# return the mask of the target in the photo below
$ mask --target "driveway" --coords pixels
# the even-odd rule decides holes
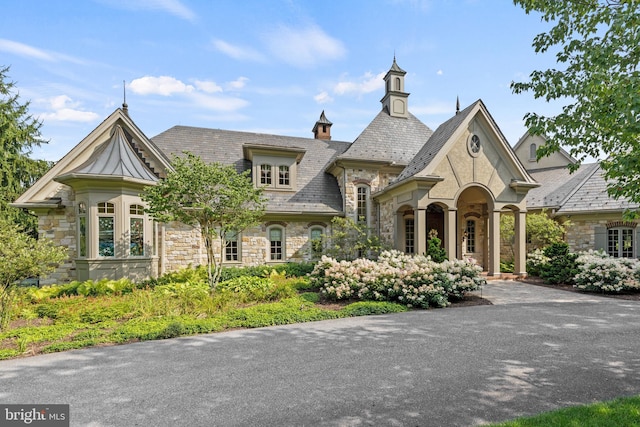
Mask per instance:
[[[0,362],[0,403],[69,403],[72,426],[466,426],[500,421],[562,407],[640,393],[640,302],[592,297],[513,282],[497,281],[489,283],[481,293],[496,304],[355,318],[238,331],[68,352]]]

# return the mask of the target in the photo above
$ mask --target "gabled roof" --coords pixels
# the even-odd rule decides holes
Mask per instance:
[[[297,192],[280,191],[268,191],[267,213],[288,212],[330,214],[337,214],[343,211],[342,197],[336,179],[331,175],[324,172],[325,167],[337,156],[343,153],[349,147],[349,143],[336,141],[243,132],[182,126],[175,126],[152,138],[153,142],[168,155],[180,156],[187,151],[199,156],[207,163],[218,162],[223,164],[234,165],[239,172],[250,169],[251,164],[243,155],[243,147],[259,146],[264,149],[270,147],[285,149],[304,150],[305,153],[297,167]]]
[[[570,155],[567,151],[560,147],[558,152],[562,157],[566,158],[568,163],[574,164],[578,161]],[[513,148],[514,151],[517,151],[518,149],[531,135],[529,131],[526,131],[519,140]],[[538,135],[546,142],[547,138],[543,135]]]
[[[386,161],[402,165],[407,165],[433,133],[431,129],[410,113],[407,118],[391,117],[386,110],[382,110],[355,140],[344,154],[340,155],[338,159],[347,159],[368,161]]]
[[[65,178],[74,178],[119,177],[130,178],[137,180],[157,182],[158,178],[140,159],[131,146],[124,131],[120,125],[115,125],[112,131],[111,139],[104,143],[85,163],[78,167],[55,178],[58,182],[65,182]]]
[[[458,113],[438,127],[428,140],[420,149],[415,156],[401,173],[396,180],[396,183],[413,176],[426,168],[434,158],[440,151],[455,132],[471,113],[474,108],[480,101],[476,102]]]

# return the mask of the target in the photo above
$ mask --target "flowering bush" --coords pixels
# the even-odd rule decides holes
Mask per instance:
[[[540,276],[542,269],[549,263],[550,259],[548,256],[546,256],[543,249],[538,248],[528,254],[527,253],[526,267],[527,273],[532,276]]]
[[[436,263],[429,257],[417,255],[413,256],[396,251],[383,251],[377,261],[365,259],[357,259],[353,261],[340,261],[324,256],[310,275],[310,282],[319,288],[326,297],[334,300],[353,299],[385,301],[396,301],[406,305],[424,308],[431,306],[442,307],[448,306],[451,298],[462,298],[466,292],[478,289],[486,280],[480,276],[481,268],[471,260],[454,260]]]
[[[603,252],[588,251],[580,253],[576,260],[578,267],[578,273],[574,278],[575,283],[574,287],[582,290],[608,292],[618,292],[631,290],[640,291],[640,262],[634,259],[626,258],[613,258]]]

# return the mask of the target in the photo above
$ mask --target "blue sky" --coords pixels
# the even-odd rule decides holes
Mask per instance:
[[[457,96],[463,109],[481,97],[511,145],[515,144],[525,131],[523,115],[530,111],[552,114],[554,107],[533,98],[532,94],[514,95],[509,86],[512,81],[525,81],[532,70],[553,67],[553,55],[536,55],[531,45],[534,36],[551,27],[507,0],[356,0],[336,1],[256,0],[100,0],[70,1],[15,0],[4,2],[0,19],[0,65],[10,66],[9,78],[17,84],[21,101],[31,101],[30,112],[43,121],[42,134],[50,143],[34,150],[33,157],[57,161],[123,103],[123,80],[126,84],[126,99],[131,117],[149,138],[175,125],[184,125],[308,137],[322,110],[333,123],[332,139],[352,142],[380,110],[384,88],[382,78],[391,65],[395,54],[398,65],[406,71],[405,90],[410,93],[408,110],[433,129],[453,115]]]

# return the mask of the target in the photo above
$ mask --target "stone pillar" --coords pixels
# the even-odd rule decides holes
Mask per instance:
[[[426,228],[426,209],[422,209],[416,208],[414,211],[414,229],[415,249],[415,253],[421,255],[426,253],[427,249],[427,245],[428,231]]]
[[[445,250],[448,258],[451,260],[458,258],[457,251],[457,208],[448,208],[445,213],[445,236],[443,236],[445,245]]]
[[[489,257],[488,276],[500,276],[500,210],[495,210],[489,213]]]
[[[514,213],[515,221],[515,248],[514,271],[516,275],[524,277],[527,275],[526,270],[526,211],[519,211]]]

